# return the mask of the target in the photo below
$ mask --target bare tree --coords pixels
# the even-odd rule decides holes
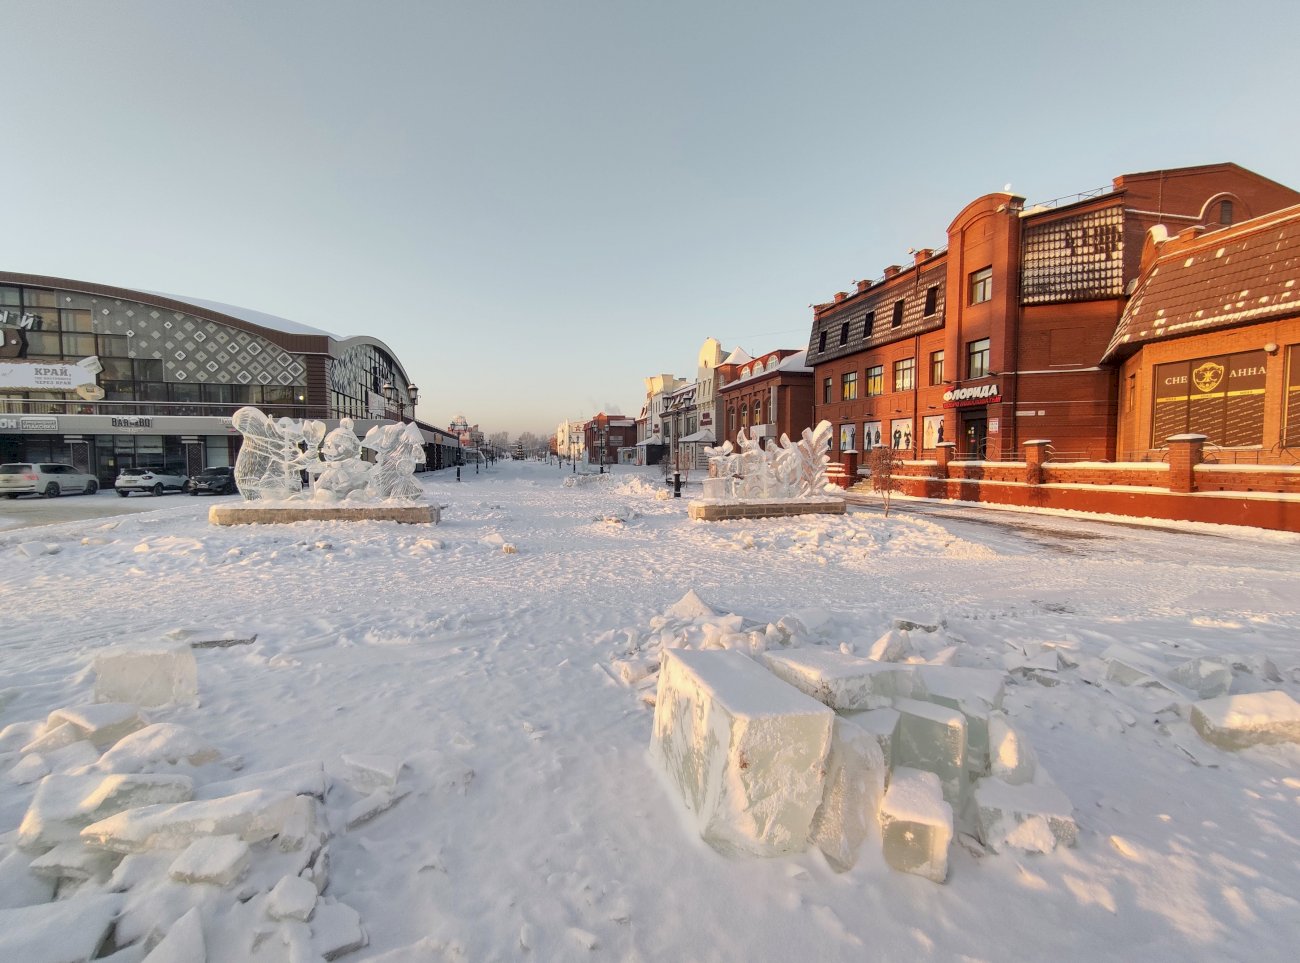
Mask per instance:
[[[888,446],[876,446],[869,451],[868,464],[870,469],[872,490],[881,496],[885,516],[888,517],[892,493],[901,489],[901,479],[894,474],[899,461],[895,449]]]

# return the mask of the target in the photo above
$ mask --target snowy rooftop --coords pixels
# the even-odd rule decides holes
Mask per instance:
[[[283,333],[322,336],[340,340],[339,336],[321,329],[258,311],[215,301],[161,292],[147,292],[229,316],[243,321]]]

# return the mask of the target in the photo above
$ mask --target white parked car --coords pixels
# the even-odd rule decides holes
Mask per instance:
[[[166,491],[183,491],[188,480],[186,475],[175,473],[165,469],[137,468],[125,468],[120,470],[115,482],[115,489],[120,496],[126,497],[133,492],[142,492],[160,496]]]
[[[71,465],[52,463],[0,463],[0,493],[9,499],[15,499],[22,494],[34,494],[46,497],[55,497],[61,494],[72,493],[94,494],[100,488],[97,476],[79,471]]]

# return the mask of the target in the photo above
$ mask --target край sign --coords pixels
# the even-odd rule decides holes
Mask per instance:
[[[79,363],[14,361],[0,362],[0,389],[15,389],[61,391],[71,392],[83,386],[96,384],[95,373],[87,366]]]

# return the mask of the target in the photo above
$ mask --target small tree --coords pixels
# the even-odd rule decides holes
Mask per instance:
[[[885,516],[888,517],[892,492],[901,490],[901,480],[894,475],[898,462],[895,450],[888,446],[876,446],[869,451],[868,464],[870,469],[872,490],[881,496]]]

